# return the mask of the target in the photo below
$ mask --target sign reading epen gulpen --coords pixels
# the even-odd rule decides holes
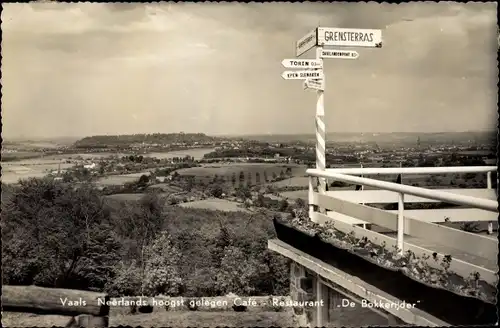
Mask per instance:
[[[282,73],[282,77],[286,80],[310,79],[322,79],[323,77],[323,71],[317,70],[319,71],[286,71]]]

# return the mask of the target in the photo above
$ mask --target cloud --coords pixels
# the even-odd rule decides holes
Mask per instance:
[[[280,77],[283,69],[280,64],[284,58],[293,58],[295,41],[317,25],[353,28],[383,28],[384,47],[380,49],[356,49],[360,55],[357,60],[325,60],[326,85],[325,102],[328,131],[382,131],[405,130],[418,131],[491,129],[496,115],[497,48],[496,3],[416,3],[393,4],[363,3],[111,3],[5,4],[2,14],[3,43],[2,48],[3,62],[2,69],[4,133],[47,135],[190,131],[213,133],[305,133],[314,131],[315,93],[302,90],[301,81],[285,81]],[[311,51],[303,56],[310,59],[315,54]]]

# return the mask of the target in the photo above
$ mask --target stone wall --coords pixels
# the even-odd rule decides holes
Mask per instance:
[[[301,302],[306,301],[315,301],[316,299],[314,284],[316,284],[316,279],[314,275],[299,264],[293,262],[291,263],[290,286],[290,295],[292,300]],[[316,312],[316,307],[302,307],[298,306],[293,308],[296,317],[298,321],[298,325],[302,327],[309,327],[314,326],[314,316]]]

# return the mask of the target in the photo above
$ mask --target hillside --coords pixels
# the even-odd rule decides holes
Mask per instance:
[[[495,143],[497,135],[496,131],[491,132],[487,131],[483,132],[478,132],[453,132],[431,133],[402,132],[382,133],[327,133],[326,138],[327,142],[339,143],[360,142],[370,143],[375,142],[380,144],[393,143],[415,145],[418,137],[422,143],[462,143],[471,140],[480,143]],[[255,140],[265,142],[293,142],[297,141],[315,143],[315,134],[293,134],[289,135],[283,134],[269,134],[267,135],[256,135],[234,136],[242,139]]]
[[[142,134],[120,135],[99,135],[86,137],[75,142],[74,146],[78,148],[86,148],[95,147],[97,148],[128,147],[134,144],[142,143],[159,145],[178,144],[188,143],[192,144],[196,142],[202,144],[211,143],[224,140],[226,140],[221,138],[208,136],[202,133],[170,133],[168,134],[158,133],[152,134]]]

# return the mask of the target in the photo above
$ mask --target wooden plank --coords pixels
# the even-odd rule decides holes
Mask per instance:
[[[14,286],[4,285],[2,289],[2,306],[4,311],[38,313],[44,313],[58,315],[77,316],[81,314],[88,314],[96,316],[105,316],[109,315],[110,306],[106,304],[110,297],[103,293],[76,290],[38,287],[36,286]]]
[[[354,225],[369,224],[368,222],[355,218],[339,213],[332,211],[327,211],[327,214],[328,216],[340,221],[350,224]]]
[[[446,222],[444,218],[448,218],[450,222],[467,222],[490,221],[498,221],[498,213],[496,213],[479,209],[469,208],[451,208],[449,209],[429,209],[409,210],[405,210],[405,216],[407,216],[421,221],[437,223],[440,222]],[[398,210],[390,210],[388,212],[397,214]]]
[[[288,245],[282,241],[276,240],[268,240],[268,248],[300,264],[324,278],[346,289],[371,303],[379,302],[384,303],[402,303],[402,301],[369,284],[354,276],[352,276],[332,266]],[[406,323],[421,326],[449,326],[451,325],[427,313],[416,308],[394,307],[389,307],[386,311],[401,319]]]
[[[372,231],[338,221],[334,221],[335,225],[335,228],[347,234],[353,232],[355,237],[360,239],[365,237],[373,243],[377,245],[381,246],[385,243],[386,249],[390,250],[397,245],[397,239]],[[459,275],[466,278],[473,272],[476,271],[480,273],[481,279],[495,286],[498,280],[496,272],[492,270],[466,262],[456,258],[453,258],[450,264],[450,270],[455,272]],[[426,264],[432,267],[441,270],[442,268],[439,262],[433,260],[432,255],[435,251],[440,259],[445,255],[436,250],[430,250],[404,241],[404,251],[410,250],[418,257],[422,258],[424,254],[430,257]],[[321,225],[333,219],[315,211],[314,216],[314,221]]]
[[[387,190],[365,190],[361,191],[349,190],[343,191],[329,191],[325,194],[340,199],[358,203],[370,203],[368,204],[378,203],[385,204],[398,202],[398,193]],[[436,189],[436,191],[442,191],[460,195],[469,196],[493,200],[497,200],[495,189]],[[429,203],[438,203],[442,201],[419,197],[411,195],[405,195],[404,199],[405,203],[418,203],[422,202]]]
[[[404,216],[404,233],[413,236],[438,243],[453,248],[465,251],[471,254],[490,259],[498,257],[498,241],[487,237],[423,221]],[[351,202],[334,198],[330,196],[314,193],[313,196],[313,204],[349,216],[363,220],[397,232],[397,214]]]

